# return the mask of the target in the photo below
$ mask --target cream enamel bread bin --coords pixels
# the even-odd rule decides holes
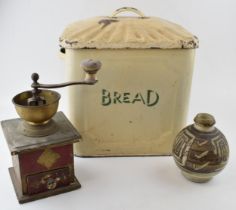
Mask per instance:
[[[80,67],[81,61],[88,58],[100,60],[103,66],[98,75],[100,81],[94,86],[69,87],[69,118],[81,134],[82,139],[75,147],[75,154],[79,156],[128,156],[161,155],[170,155],[174,139],[177,133],[185,126],[192,78],[195,50],[198,46],[198,39],[180,26],[160,18],[144,16],[138,9],[125,7],[115,11],[112,16],[97,17],[76,22],[68,26],[60,37],[60,46],[65,58],[68,80],[79,80],[84,78],[84,73]],[[121,16],[117,13],[129,11],[137,14],[130,16]]]

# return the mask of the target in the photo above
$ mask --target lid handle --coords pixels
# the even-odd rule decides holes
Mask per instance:
[[[129,11],[127,12],[132,12],[137,14],[138,15],[142,18],[145,18],[145,15],[139,10],[135,8],[131,7],[124,7],[120,8],[114,11],[112,15],[110,16],[113,18],[114,18],[120,13],[125,12]]]

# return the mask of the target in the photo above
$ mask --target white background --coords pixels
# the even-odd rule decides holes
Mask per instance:
[[[184,179],[175,165],[171,157],[109,158],[75,158],[76,174],[83,187],[79,190],[22,205],[17,202],[7,168],[11,166],[11,158],[1,130],[0,135],[0,210],[17,209],[42,209],[46,210],[61,209],[104,210],[161,209],[187,209],[215,209],[236,209],[236,166],[235,162],[236,156],[235,148],[236,144],[236,58],[236,5],[235,0],[206,0],[202,1],[192,0],[121,0],[42,0],[38,1],[28,0],[0,0],[0,120],[18,117],[10,100],[17,93],[29,89],[31,72],[38,72],[41,76],[40,81],[46,83],[55,83],[65,81],[65,70],[64,62],[58,58],[58,38],[66,25],[79,19],[102,15],[109,15],[116,9],[123,6],[132,6],[142,10],[147,16],[158,16],[180,24],[199,37],[200,47],[197,51],[191,96],[188,123],[192,122],[193,117],[199,112],[208,112],[213,114],[217,121],[217,126],[226,134],[231,150],[229,163],[223,172],[214,178],[211,182],[204,184],[195,184]],[[67,112],[66,89],[58,91],[63,95],[59,109]]]

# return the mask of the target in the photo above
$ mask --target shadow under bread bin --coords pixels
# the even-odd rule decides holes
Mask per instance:
[[[75,146],[75,154],[79,156],[128,156],[161,155],[170,155],[176,134],[185,126],[186,121],[193,69],[195,50],[198,46],[198,38],[180,26],[160,18],[146,16],[137,9],[124,7],[115,11],[112,16],[95,17],[73,23],[66,28],[60,38],[61,51],[64,55],[68,80],[78,80],[84,77],[84,72],[78,71],[81,60],[88,57],[100,60],[103,64],[103,70],[99,74],[99,84],[93,87],[69,87],[69,119],[80,132],[83,140]],[[131,16],[118,16],[118,12],[130,11],[138,14]]]

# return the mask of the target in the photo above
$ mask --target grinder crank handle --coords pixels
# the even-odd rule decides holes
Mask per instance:
[[[100,61],[93,60],[91,59],[87,59],[89,60],[82,61],[81,65],[82,69],[86,72],[85,80],[83,81],[75,81],[62,83],[56,84],[42,84],[38,83],[39,76],[37,73],[33,73],[31,76],[33,82],[31,85],[31,87],[35,89],[35,92],[37,92],[36,88],[49,88],[47,89],[56,88],[60,88],[73,85],[94,85],[97,81],[95,77],[95,76],[97,72],[101,67],[101,65],[102,65]]]

